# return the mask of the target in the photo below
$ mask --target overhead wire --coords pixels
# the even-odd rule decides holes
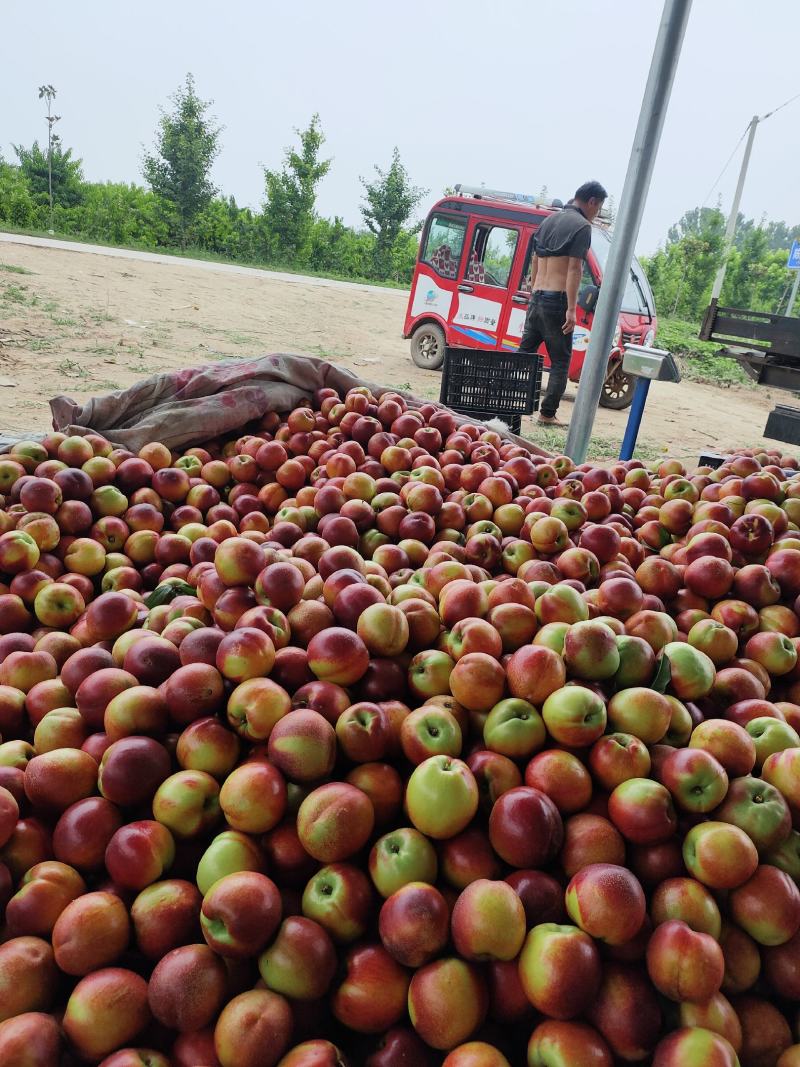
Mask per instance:
[[[701,206],[706,206],[709,199],[718,185],[731,163],[740,145],[746,136],[751,124],[748,122],[729,157],[715,181],[712,185]],[[776,107],[762,115],[757,117],[757,122],[760,123],[773,116],[786,107],[800,98],[800,91]]]
[[[798,93],[793,96],[777,107],[761,116],[760,115],[759,121],[763,121],[772,116],[796,100],[800,98],[800,93]]]
[[[749,128],[749,124],[745,128],[718,176],[707,193],[701,207],[705,207],[708,201],[724,175],[733,159],[740,145],[746,136]]]

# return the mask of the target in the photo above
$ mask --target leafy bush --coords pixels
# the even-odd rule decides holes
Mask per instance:
[[[37,208],[29,187],[19,168],[0,160],[0,222],[19,228],[33,228],[38,225]]]
[[[80,205],[69,210],[56,210],[54,220],[59,230],[89,239],[115,244],[132,244],[153,247],[168,244],[169,230],[162,207],[155,193],[133,184],[107,182],[103,183],[85,183],[83,187],[83,199]]]
[[[402,230],[392,245],[391,262],[391,267],[388,280],[409,284],[411,280],[416,262],[419,244],[419,233]]]
[[[344,277],[373,278],[375,237],[371,234],[357,231],[345,225],[341,219],[337,217],[332,220],[318,218],[314,220],[310,233],[310,251],[307,266],[314,271],[337,274]]]
[[[263,241],[258,220],[249,209],[237,207],[234,197],[228,199],[215,198],[199,213],[191,232],[192,242],[196,247],[213,254],[236,260],[258,261],[263,254]]]

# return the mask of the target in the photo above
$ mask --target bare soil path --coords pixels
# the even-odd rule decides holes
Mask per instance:
[[[0,433],[44,432],[50,426],[48,398],[62,393],[80,398],[124,388],[154,372],[277,351],[293,352],[322,357],[348,367],[364,377],[409,390],[424,398],[438,399],[440,374],[416,369],[401,334],[407,293],[363,284],[264,271],[241,266],[0,233]],[[684,381],[678,385],[653,385],[640,436],[640,458],[652,459],[662,453],[693,459],[703,450],[762,444],[766,416],[780,394],[749,388],[724,389]],[[599,409],[591,454],[605,459],[616,454],[628,414]],[[539,430],[526,418],[522,432],[543,446],[558,451],[564,436]],[[566,402],[560,413],[568,419],[572,406]]]

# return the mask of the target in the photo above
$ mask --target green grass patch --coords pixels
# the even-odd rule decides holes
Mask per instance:
[[[27,287],[14,284],[10,284],[3,289],[2,298],[5,303],[18,304],[28,304],[31,298],[28,293]]]
[[[233,330],[222,331],[224,335],[231,343],[239,345],[247,345],[256,346],[263,345],[263,342],[257,338],[250,335],[238,332]]]
[[[683,378],[692,381],[703,382],[725,388],[744,385],[754,387],[754,383],[734,359],[719,355],[720,347],[717,343],[704,342],[698,339],[699,326],[682,320],[667,318],[659,321],[656,345],[672,353],[678,360]]]
[[[35,273],[27,268],[17,265],[0,263],[0,270],[3,271],[20,275],[32,275]]]
[[[529,428],[523,424],[521,436],[554,455],[563,455],[566,442],[567,431],[541,427],[535,423]],[[586,458],[592,460],[616,460],[619,455],[622,437],[604,437],[593,434]],[[637,445],[633,457],[645,463],[663,457],[665,450],[656,445],[640,441]]]
[[[351,353],[328,349],[321,345],[314,345],[309,347],[308,351],[321,359],[329,361],[334,361],[340,359],[350,358]],[[402,388],[400,385],[394,388]]]
[[[729,388],[733,386],[744,386],[755,389],[755,384],[748,376],[741,366],[732,358],[716,355],[679,359],[682,377],[688,380],[710,384],[722,388]]]
[[[199,345],[198,349],[203,358],[209,361],[241,361],[250,358],[248,353],[236,352],[224,352],[220,350],[208,347],[205,345]]]
[[[88,370],[78,362],[72,359],[67,358],[57,363],[55,370],[67,377],[78,378],[89,378]]]

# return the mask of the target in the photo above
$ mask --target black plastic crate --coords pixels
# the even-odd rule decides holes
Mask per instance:
[[[496,416],[508,421],[509,416],[529,414],[538,410],[541,390],[542,360],[540,356],[497,351],[482,351],[459,348],[448,348],[445,353],[440,395],[441,403],[463,414],[487,417]]]

